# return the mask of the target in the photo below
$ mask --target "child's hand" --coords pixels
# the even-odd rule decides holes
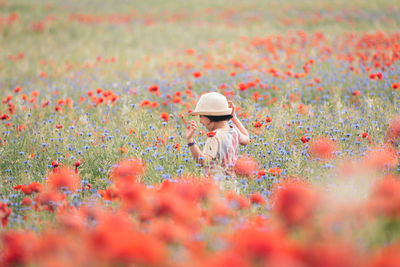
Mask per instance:
[[[235,117],[236,115],[236,107],[232,101],[228,101],[228,107],[231,108],[232,108],[232,114],[231,112],[232,117]]]
[[[185,136],[188,142],[193,142],[193,138],[195,131],[197,127],[197,125],[195,121],[191,120],[191,122],[190,120],[186,129],[186,134]]]

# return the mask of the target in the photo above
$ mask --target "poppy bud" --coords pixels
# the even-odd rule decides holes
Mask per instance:
[[[57,168],[59,165],[59,163],[58,162],[54,160],[53,162],[52,160],[52,166],[53,168]]]

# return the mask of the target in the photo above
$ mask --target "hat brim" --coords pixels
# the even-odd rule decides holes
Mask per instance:
[[[198,115],[215,116],[224,116],[231,115],[232,113],[232,108],[228,108],[228,109],[221,111],[196,111],[196,110],[190,113],[190,115],[194,115],[192,116]]]

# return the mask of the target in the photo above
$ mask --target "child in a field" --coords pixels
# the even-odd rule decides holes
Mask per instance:
[[[206,167],[207,174],[232,174],[232,168],[237,159],[238,145],[246,145],[250,142],[249,133],[236,116],[235,110],[235,106],[232,101],[228,101],[224,95],[216,92],[210,92],[202,95],[197,103],[195,110],[190,115],[200,115],[200,123],[207,128],[207,140],[202,152],[197,145],[193,137],[195,133],[197,126],[196,122],[192,120],[188,124],[186,131],[186,137],[188,145],[193,156],[196,161]],[[227,123],[232,120],[232,126]]]

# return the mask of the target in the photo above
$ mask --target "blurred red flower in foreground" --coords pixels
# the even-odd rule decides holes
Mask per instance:
[[[36,201],[35,208],[37,210],[46,210],[52,212],[56,211],[59,206],[64,199],[65,201],[66,195],[56,191],[52,190],[45,190],[37,195],[34,199],[35,203]]]
[[[308,185],[303,183],[288,180],[275,186],[272,199],[273,203],[273,210],[277,216],[283,220],[286,224],[290,226],[297,225],[302,225],[311,220],[316,208],[318,204],[318,196],[316,192]]]
[[[4,203],[0,202],[0,217],[3,228],[4,227],[8,225],[8,219],[10,215],[12,210],[9,208],[8,208],[6,203]]]
[[[390,267],[391,266],[400,266],[400,243],[395,243],[397,244],[390,245],[381,249],[382,250],[378,251],[374,257],[370,266],[375,267],[379,267],[386,266]]]
[[[392,147],[388,146],[381,146],[370,149],[367,153],[363,160],[365,167],[370,168],[383,168],[385,167],[390,168],[394,168],[398,162],[398,160],[396,152]]]
[[[234,170],[236,174],[243,176],[249,177],[256,176],[258,172],[259,168],[257,161],[254,158],[250,157],[241,157],[240,159],[239,157],[234,166]]]
[[[18,266],[29,265],[28,263],[32,260],[33,256],[34,249],[37,244],[36,243],[35,236],[31,233],[27,231],[22,232],[16,231],[11,231],[2,233],[1,238],[3,245],[1,260],[1,266]]]
[[[70,190],[74,190],[80,187],[80,177],[71,169],[67,167],[61,167],[55,172],[51,172],[48,176],[48,182],[52,189],[57,189],[66,188]]]
[[[343,266],[366,266],[362,262],[359,256],[359,252],[357,250],[352,244],[342,240],[336,239],[328,239],[311,243],[307,247],[305,255],[305,260],[308,264],[305,266],[322,266],[326,267]]]
[[[166,252],[163,244],[152,235],[143,233],[124,213],[118,212],[114,214],[105,214],[99,218],[98,223],[91,233],[89,240],[93,252],[95,257],[107,261],[122,264],[122,265],[136,263],[139,265],[159,265],[166,260]]]
[[[241,229],[234,234],[232,238],[235,254],[240,255],[245,259],[247,259],[251,262],[265,263],[259,266],[299,266],[299,263],[296,259],[296,246],[288,241],[288,239],[282,231],[271,229],[266,230],[265,228],[257,227],[247,228]],[[269,265],[270,261],[276,262],[276,265]],[[283,263],[292,263],[288,265]],[[247,267],[252,265],[243,265]]]
[[[393,118],[390,122],[387,131],[386,136],[388,140],[389,141],[394,142],[399,139],[400,135],[400,116]]]
[[[327,137],[317,137],[319,138],[314,138],[310,143],[309,152],[312,157],[323,159],[329,159],[333,157],[334,156],[334,152],[337,151],[336,143]]]
[[[400,218],[400,182],[399,177],[395,176],[388,176],[378,181],[372,189],[371,197],[370,198],[369,207],[374,214],[385,215],[385,216],[394,217]]]
[[[249,198],[251,203],[254,204],[265,204],[265,200],[263,196],[259,193],[255,192],[257,193],[252,193]]]
[[[130,159],[125,159],[116,164],[116,166],[112,168],[110,175],[111,180],[120,180],[118,179],[128,180],[133,182],[138,180],[143,175],[145,171],[145,167],[143,162],[139,159],[133,158],[128,158]]]

